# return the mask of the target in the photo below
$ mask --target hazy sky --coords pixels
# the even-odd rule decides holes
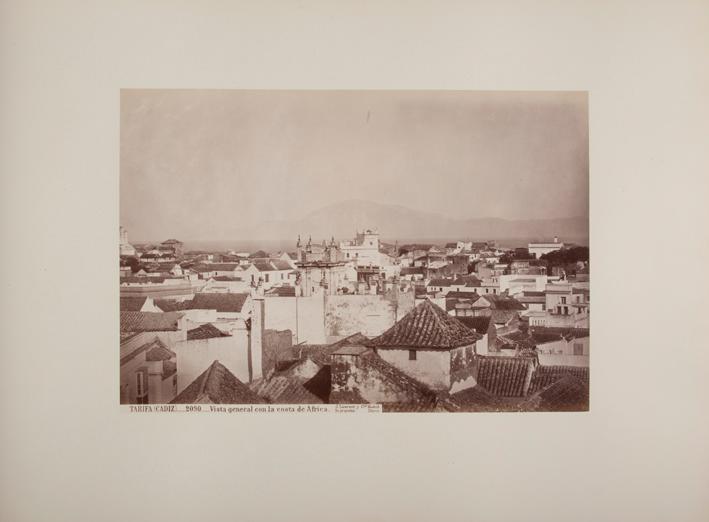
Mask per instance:
[[[587,98],[585,93],[523,93],[443,91],[274,91],[124,90],[121,97],[120,219],[134,241],[174,237],[194,239],[218,237],[227,222],[245,227],[265,221],[297,218],[339,200],[360,199],[396,204],[458,218],[492,217],[527,219],[584,216],[588,214],[588,141]]]

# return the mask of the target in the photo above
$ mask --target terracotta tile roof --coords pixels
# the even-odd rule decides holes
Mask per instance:
[[[425,271],[424,267],[405,267],[400,269],[400,275],[414,275],[418,274],[422,275],[426,272]]]
[[[295,287],[287,286],[281,286],[279,287],[275,287],[269,290],[265,294],[266,296],[287,297],[295,297]]]
[[[371,341],[371,345],[379,348],[442,349],[449,349],[472,344],[482,337],[469,329],[438,306],[426,299],[385,332]]]
[[[516,397],[523,396],[524,392],[524,387],[529,371],[531,371],[532,359],[527,357],[485,356],[478,357],[478,376],[477,381],[479,385],[492,394],[496,396],[507,397]]]
[[[146,355],[146,361],[154,362],[157,361],[166,361],[176,357],[176,354],[165,346],[163,342],[158,339],[155,339],[147,350]]]
[[[215,310],[218,312],[241,312],[245,303],[250,295],[246,293],[197,293],[187,307],[190,309]]]
[[[551,385],[562,378],[569,376],[576,378],[588,385],[589,383],[589,367],[557,366],[539,366],[535,371],[530,386],[530,393],[534,393],[543,389]]]
[[[327,403],[329,399],[331,378],[330,365],[321,365],[307,357],[291,366],[287,370],[279,372],[270,378],[254,382],[249,386],[252,391],[276,404],[316,404]]]
[[[446,299],[451,298],[465,299],[471,302],[477,301],[481,297],[475,292],[453,291],[446,293]]]
[[[141,345],[131,351],[126,353],[122,352],[122,355],[120,359],[120,365],[122,366],[134,358],[138,355],[150,349],[155,346],[164,346],[164,344],[160,341],[158,337],[154,337],[152,340]],[[122,338],[121,342],[128,340]]]
[[[467,327],[473,330],[479,334],[483,335],[487,333],[490,325],[491,317],[489,316],[475,316],[473,317],[457,317],[457,319]]]
[[[367,337],[360,333],[356,333],[331,344],[305,344],[293,346],[291,350],[295,358],[299,360],[309,358],[320,365],[327,365],[331,363],[331,357],[332,353],[342,347],[346,346],[367,345],[370,341]]]
[[[453,280],[451,279],[439,278],[434,278],[429,282],[427,286],[445,287],[449,287],[452,283],[453,285]]]
[[[178,395],[170,403],[177,404],[209,403],[216,404],[258,404],[268,402],[252,391],[216,359],[210,366]]]
[[[576,377],[572,375],[567,375],[560,378],[553,383],[536,393],[530,397],[520,405],[520,409],[524,411],[588,411],[589,407],[589,389],[588,382],[582,378]]]
[[[291,265],[287,261],[279,259],[271,259],[271,263],[274,267],[275,269],[280,270],[290,270],[292,269]]]
[[[120,284],[134,283],[143,284],[150,284],[148,283],[156,284],[160,284],[164,282],[168,277],[143,276],[129,276],[125,277],[120,277]],[[169,278],[174,278],[174,276],[170,275]]]
[[[216,276],[212,278],[214,281],[221,282],[234,282],[241,281],[245,280],[241,277],[227,276]]]
[[[228,271],[235,271],[239,267],[239,263],[205,263],[199,264],[191,268],[193,271],[201,273],[208,272],[221,271],[219,272]]]
[[[444,405],[447,411],[474,412],[480,412],[499,411],[503,409],[499,400],[487,390],[480,385],[452,394]]]
[[[522,296],[529,297],[545,297],[545,292],[543,291],[524,291]]]
[[[192,300],[188,300],[180,301],[169,299],[155,299],[154,304],[164,312],[172,312],[176,311],[187,310]]]
[[[158,331],[176,331],[178,328],[177,324],[179,319],[184,315],[178,312],[167,312],[163,313],[155,312],[123,311],[120,314],[120,328],[121,332],[135,332]]]
[[[187,331],[187,340],[195,340],[215,338],[224,337],[230,337],[230,335],[221,331],[217,327],[210,323],[207,323],[193,329]]]
[[[140,311],[144,305],[147,297],[120,297],[120,311]]]

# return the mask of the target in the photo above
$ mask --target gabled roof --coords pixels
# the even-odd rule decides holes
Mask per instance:
[[[125,311],[121,311],[120,316],[120,328],[121,332],[135,332],[158,331],[177,331],[178,327],[177,322],[184,314],[177,312],[167,312],[163,313],[155,312]]]
[[[455,318],[449,315],[438,306],[426,299],[385,332],[371,341],[371,345],[378,348],[439,349],[449,349],[472,344],[482,337],[468,328]]]
[[[146,361],[164,361],[162,362],[168,361],[172,358],[176,357],[175,353],[168,349],[162,341],[158,337],[154,337],[152,340],[128,352],[123,352],[120,361],[121,367],[141,353],[146,352]]]
[[[177,404],[210,403],[215,404],[258,404],[267,402],[252,391],[216,359],[212,364],[177,396],[170,403]]]
[[[244,304],[250,296],[246,293],[197,293],[187,307],[190,309],[215,310],[218,312],[241,312]]]
[[[177,356],[176,354],[165,346],[163,342],[158,339],[155,339],[147,350],[146,355],[146,361],[154,362],[157,361],[164,361],[169,360]]]
[[[120,297],[120,311],[140,311],[144,305],[147,297]]]
[[[187,331],[187,340],[198,340],[214,338],[225,337],[230,337],[230,335],[221,331],[217,327],[210,323],[206,323],[193,329]]]

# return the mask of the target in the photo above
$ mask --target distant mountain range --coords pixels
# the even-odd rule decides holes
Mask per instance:
[[[511,239],[516,238],[549,239],[556,235],[563,238],[588,238],[588,217],[533,220],[510,220],[495,218],[453,219],[437,214],[414,210],[403,206],[384,204],[360,200],[347,200],[323,207],[298,220],[265,222],[248,230],[235,231],[234,237],[269,240],[295,239],[299,234],[306,240],[311,235],[314,241],[333,236],[339,240],[351,238],[357,230],[377,227],[383,239],[479,239]]]

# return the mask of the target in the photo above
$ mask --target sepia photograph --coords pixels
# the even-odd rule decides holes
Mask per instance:
[[[123,89],[120,101],[120,403],[148,412],[153,405],[200,405],[217,410],[219,405],[277,405],[287,412],[295,405],[377,405],[382,412],[494,412],[589,411],[590,378],[589,161],[588,100],[587,92],[539,91],[197,90]]]
[[[690,0],[672,2],[494,1],[146,1],[8,0],[0,3],[0,234],[2,238],[1,302],[0,522],[193,522],[197,520],[405,522],[706,522],[709,517],[709,432],[706,334],[709,170],[709,2]],[[592,274],[595,317],[589,315]]]

